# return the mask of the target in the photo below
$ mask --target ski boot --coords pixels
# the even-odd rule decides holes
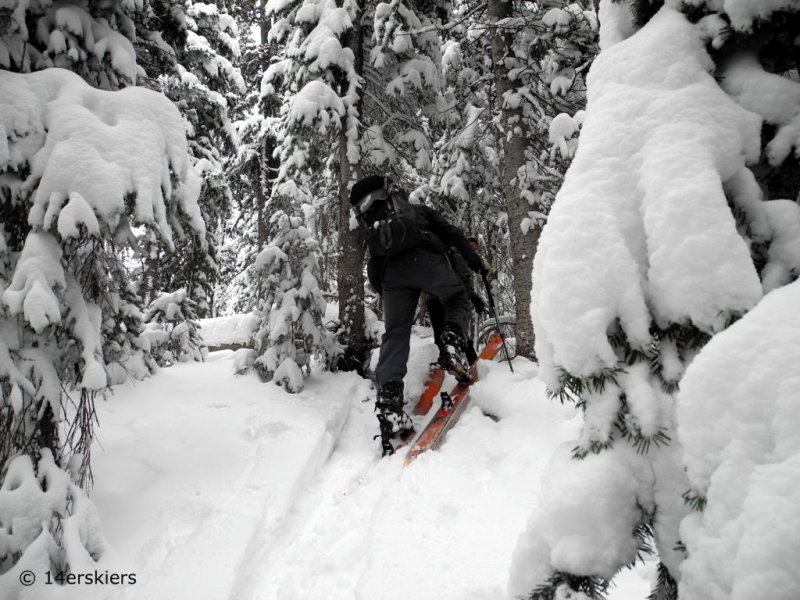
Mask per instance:
[[[471,382],[471,377],[464,350],[464,343],[461,335],[457,330],[455,326],[448,324],[442,334],[442,343],[444,347],[443,357],[445,361],[445,369],[454,376],[459,383],[465,384]]]
[[[449,362],[449,356],[442,351],[439,356],[435,362],[431,363],[430,370],[439,369],[447,371]]]
[[[395,450],[391,443],[391,439],[398,436],[405,441],[414,433],[412,421],[408,414],[403,409],[404,404],[403,381],[393,381],[380,386],[378,392],[378,398],[375,408],[380,428],[380,434],[376,435],[375,439],[380,438],[383,456],[394,454]]]

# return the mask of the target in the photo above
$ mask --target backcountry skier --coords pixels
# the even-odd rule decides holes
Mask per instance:
[[[376,373],[378,392],[376,407],[384,456],[395,452],[389,440],[395,435],[413,430],[411,420],[404,410],[404,377],[407,371],[411,331],[420,293],[424,291],[440,299],[444,306],[445,322],[442,339],[446,369],[461,381],[469,381],[468,364],[464,356],[465,340],[471,311],[470,298],[460,279],[453,271],[446,257],[447,248],[455,247],[473,271],[481,271],[484,264],[459,228],[449,223],[436,211],[426,206],[410,204],[405,192],[391,180],[375,175],[359,180],[351,189],[350,200],[353,212],[364,230],[370,257],[367,267],[368,278],[373,289],[382,296],[386,329],[382,339]]]

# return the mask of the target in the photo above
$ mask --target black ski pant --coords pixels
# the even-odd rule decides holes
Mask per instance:
[[[434,342],[439,350],[440,355],[444,354],[444,347],[441,337],[444,330],[445,322],[445,306],[437,297],[429,296],[427,302],[428,315],[430,319],[434,338]],[[464,339],[465,345],[464,350],[465,356],[469,364],[473,364],[477,359],[477,353],[471,338],[467,334]]]
[[[392,258],[386,261],[381,282],[386,330],[382,338],[379,360],[376,369],[376,383],[381,386],[390,381],[402,381],[407,371],[411,331],[421,291],[437,297],[444,305],[445,321],[460,327],[462,337],[466,337],[471,310],[469,297],[461,281],[454,272],[445,256],[426,249],[419,248]]]

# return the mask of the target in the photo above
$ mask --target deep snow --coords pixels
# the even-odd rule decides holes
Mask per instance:
[[[511,556],[539,493],[539,476],[557,446],[576,437],[580,421],[573,408],[547,400],[534,364],[517,358],[513,375],[505,363],[484,363],[472,393],[474,401],[439,451],[424,454],[407,468],[402,468],[403,453],[380,459],[371,383],[352,375],[314,371],[301,394],[290,395],[275,385],[261,383],[255,375],[234,376],[235,352],[211,352],[206,363],[176,364],[146,381],[118,386],[113,397],[98,407],[100,422],[93,460],[96,485],[92,494],[114,555],[105,562],[115,570],[136,574],[137,584],[114,589],[113,597],[135,599],[381,600],[414,598],[420,600],[494,600],[505,597]],[[427,329],[414,336],[407,388],[417,394],[434,348]],[[626,582],[610,597],[616,600],[645,597],[647,584],[637,573],[627,573]],[[648,578],[651,569],[644,565],[638,572]]]

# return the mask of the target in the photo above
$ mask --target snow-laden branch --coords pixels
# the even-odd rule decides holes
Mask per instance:
[[[134,218],[138,223],[156,226],[165,240],[172,241],[168,204],[177,203],[193,228],[204,235],[205,227],[196,200],[200,190],[200,181],[189,161],[183,123],[175,106],[160,94],[135,87],[109,93],[91,88],[78,76],[61,68],[25,75],[0,71],[0,92],[4,109],[0,115],[0,126],[5,134],[0,136],[0,168],[19,168],[30,156],[30,173],[22,189],[34,192],[29,224],[49,232],[57,224],[63,228],[62,235],[68,235],[71,227],[58,217],[70,201],[86,202],[102,227],[114,232],[126,210],[126,197],[134,196]]]

